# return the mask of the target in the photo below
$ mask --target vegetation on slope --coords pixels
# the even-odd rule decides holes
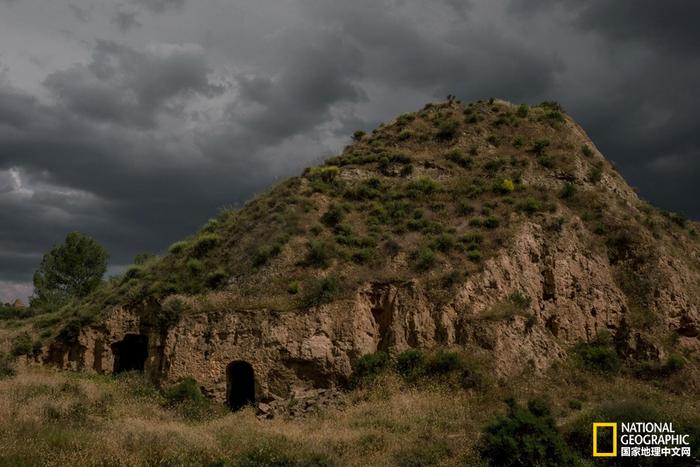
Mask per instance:
[[[190,383],[160,391],[137,375],[99,376],[37,368],[18,368],[16,377],[0,378],[0,465],[155,465],[268,466],[383,466],[532,465],[530,461],[544,461],[539,465],[591,465],[591,421],[614,420],[673,422],[677,431],[691,435],[695,454],[700,447],[700,401],[696,395],[682,395],[629,378],[580,371],[568,365],[553,368],[547,375],[524,374],[503,385],[492,381],[479,388],[457,391],[449,372],[461,373],[462,366],[444,354],[428,356],[428,367],[445,378],[409,378],[390,367],[382,369],[347,394],[346,406],[315,413],[301,419],[258,420],[251,408],[234,413],[202,400]],[[650,458],[650,465],[663,465],[663,458]]]

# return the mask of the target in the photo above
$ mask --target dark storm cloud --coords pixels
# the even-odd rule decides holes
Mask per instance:
[[[521,45],[492,31],[475,15],[467,1],[460,8],[452,1],[437,2],[433,5],[434,11],[442,26],[425,28],[421,21],[425,16],[416,11],[416,2],[379,1],[387,8],[376,8],[377,2],[362,0],[338,5],[320,1],[306,1],[306,7],[310,14],[327,24],[333,24],[360,47],[366,62],[365,71],[374,79],[397,86],[431,91],[433,95],[443,97],[449,93],[456,93],[466,98],[477,98],[499,94],[514,99],[541,94],[552,85],[553,75],[562,65],[556,57],[543,55],[535,50],[529,50]],[[461,14],[457,19],[452,13],[456,7]],[[406,15],[396,14],[403,9]],[[397,10],[387,7],[397,5]]]
[[[666,52],[689,54],[696,57],[700,46],[698,34],[698,20],[700,13],[700,3],[681,0],[667,0],[662,3],[651,0],[619,0],[612,2],[604,0],[595,0],[587,2],[580,6],[580,2],[568,1],[571,6],[580,8],[578,21],[582,27],[604,33],[609,38],[613,40],[631,41],[664,48]]]
[[[700,6],[690,2],[535,0],[505,2],[441,0],[357,0],[352,2],[245,0],[234,2],[167,0],[125,0],[114,5],[78,0],[56,0],[56,14],[35,15],[39,0],[0,1],[0,227],[0,300],[25,290],[42,253],[73,229],[95,235],[112,252],[112,267],[127,264],[140,250],[163,251],[169,243],[193,231],[222,206],[240,203],[276,180],[343,146],[354,128],[367,128],[451,93],[469,101],[494,96],[518,102],[560,101],[644,197],[665,208],[700,217],[696,176],[700,171],[700,138],[695,115],[700,103],[695,84],[700,81],[697,18]]]
[[[57,96],[68,112],[97,120],[119,123],[124,125],[153,126],[155,117],[176,98],[195,93],[211,95],[222,91],[219,87],[211,84],[207,78],[209,71],[205,55],[198,49],[177,48],[163,52],[142,52],[113,42],[99,41],[93,53],[91,62],[86,65],[76,65],[69,69],[55,72],[48,76],[44,84]]]
[[[244,74],[237,77],[239,97],[230,107],[230,115],[242,126],[246,139],[254,139],[254,144],[274,145],[289,137],[312,129],[329,119],[332,106],[345,102],[355,102],[366,98],[357,80],[360,76],[362,54],[357,47],[349,43],[336,32],[325,31],[312,34],[302,31],[293,31],[283,39],[285,55],[290,58],[276,74]]]

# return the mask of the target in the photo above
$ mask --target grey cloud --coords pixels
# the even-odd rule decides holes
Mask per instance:
[[[132,3],[142,6],[145,9],[154,13],[161,13],[165,12],[169,10],[175,10],[180,9],[185,5],[185,0],[132,0]]]
[[[90,8],[85,7],[81,7],[72,3],[67,6],[75,18],[79,21],[84,22],[88,22],[91,17],[91,13]]]
[[[115,13],[111,20],[114,25],[123,33],[129,32],[131,29],[139,28],[143,25],[138,21],[138,13],[133,11],[128,12],[119,10]]]
[[[205,55],[198,49],[176,47],[171,50],[143,52],[112,42],[100,41],[95,48],[91,62],[86,65],[76,65],[69,69],[55,72],[47,77],[45,84],[69,111],[87,118],[116,123],[148,127],[155,125],[155,117],[177,98],[191,94],[212,95],[222,90],[209,82],[208,75],[210,71]]]
[[[270,75],[242,75],[237,78],[239,97],[230,110],[233,119],[243,127],[247,138],[273,145],[291,136],[311,129],[329,119],[331,109],[335,104],[357,102],[366,98],[358,82],[362,65],[360,50],[335,33],[324,31],[313,33],[295,31],[282,39],[281,43],[294,44],[283,48],[290,58],[278,72]]]

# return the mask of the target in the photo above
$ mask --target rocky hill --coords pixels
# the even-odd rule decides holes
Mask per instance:
[[[430,349],[455,347],[487,362],[488,370],[502,377],[529,371],[543,371],[583,348],[610,347],[630,371],[664,372],[683,367],[683,384],[697,387],[700,340],[700,242],[697,225],[676,214],[661,211],[641,200],[579,127],[555,102],[532,107],[495,100],[464,104],[452,99],[399,117],[368,134],[358,131],[343,153],[276,186],[239,209],[222,211],[196,234],[172,245],[163,257],[142,256],[121,278],[113,279],[83,303],[42,319],[35,327],[51,338],[39,358],[63,367],[108,373],[141,368],[156,381],[171,382],[192,375],[212,398],[231,402],[231,372],[250,372],[256,385],[248,399],[267,400],[286,396],[299,387],[328,387],[349,382],[355,361],[380,350],[393,356],[410,348]]]

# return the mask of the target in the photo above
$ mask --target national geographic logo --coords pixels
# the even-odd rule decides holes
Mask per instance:
[[[676,433],[672,423],[658,423],[642,422],[620,423],[618,432],[618,422],[595,422],[592,426],[592,457],[634,457],[691,457],[690,435]]]

